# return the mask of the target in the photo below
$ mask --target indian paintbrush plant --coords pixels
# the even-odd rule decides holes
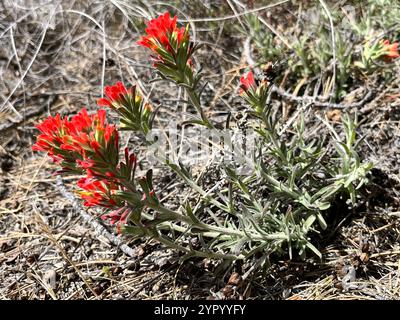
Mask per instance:
[[[239,94],[248,105],[248,114],[255,136],[254,149],[246,158],[251,170],[244,174],[240,171],[242,165],[234,157],[217,166],[224,175],[217,188],[206,191],[192,174],[192,168],[165,158],[160,160],[199,196],[197,203],[187,201],[174,211],[161,201],[153,184],[153,170],[149,167],[145,176],[137,176],[137,168],[140,160],[126,148],[120,153],[119,130],[128,130],[145,136],[153,129],[154,110],[144,99],[136,85],[128,89],[120,82],[105,88],[105,98],[98,99],[98,106],[110,109],[118,114],[120,122],[119,126],[108,124],[106,117],[107,110],[101,109],[91,116],[84,109],[72,117],[51,116],[36,126],[41,133],[32,149],[46,152],[61,169],[60,174],[74,173],[82,177],[77,181],[78,193],[86,206],[102,207],[102,218],[117,226],[117,231],[138,238],[152,238],[165,246],[183,253],[183,258],[204,257],[228,261],[257,259],[257,265],[265,265],[272,254],[289,254],[291,259],[296,254],[305,259],[307,252],[312,252],[321,258],[321,253],[310,239],[310,234],[328,228],[326,217],[333,202],[340,197],[355,204],[358,190],[367,180],[366,175],[373,165],[361,161],[356,151],[359,141],[356,137],[357,121],[349,116],[343,116],[344,135],[337,132],[328,122],[324,122],[331,133],[329,139],[317,138],[306,138],[305,121],[301,115],[290,134],[283,134],[283,122],[268,101],[271,84],[267,78],[255,76],[251,70],[241,78]],[[146,34],[137,43],[151,51],[151,60],[158,76],[154,81],[171,81],[186,91],[189,103],[197,111],[188,125],[199,125],[206,130],[218,131],[212,121],[205,116],[201,102],[201,72],[195,68],[194,55],[199,46],[191,42],[189,26],[178,28],[177,19],[166,13],[147,23]],[[327,150],[330,144],[334,146],[334,151]],[[192,238],[197,239],[197,245],[193,245]]]

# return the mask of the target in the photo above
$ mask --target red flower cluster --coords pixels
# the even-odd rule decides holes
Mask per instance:
[[[175,47],[178,47],[184,41],[189,40],[189,34],[186,32],[184,27],[178,28],[177,25],[177,16],[174,16],[171,20],[169,12],[167,12],[164,14],[159,16],[159,17],[148,22],[145,31],[147,35],[142,37],[137,43],[142,46],[149,48],[155,53],[159,54],[159,49],[164,49],[170,53],[174,53]]]
[[[118,133],[115,127],[106,123],[106,114],[105,110],[99,110],[95,115],[89,115],[86,109],[82,109],[78,114],[74,116],[70,120],[66,117],[62,119],[58,113],[55,117],[49,117],[41,123],[36,126],[41,132],[37,139],[36,143],[32,148],[33,150],[46,152],[58,163],[66,170],[73,171],[80,173],[84,172],[88,175],[78,181],[78,187],[84,190],[80,192],[81,197],[85,200],[84,205],[89,206],[99,205],[105,207],[110,207],[116,204],[112,197],[112,192],[119,189],[118,185],[112,182],[111,178],[115,176],[112,171],[118,163],[118,153],[119,149],[118,140]]]
[[[105,106],[109,107],[118,113],[120,121],[120,130],[130,130],[140,132],[146,135],[151,129],[151,121],[152,109],[150,104],[144,102],[144,100],[139,90],[136,85],[134,85],[128,89],[124,85],[122,82],[117,82],[114,86],[105,86],[104,92],[106,97],[98,99],[97,102],[99,106]]]
[[[126,96],[128,95],[132,95],[132,89],[126,89],[126,88],[122,82],[118,82],[113,86],[106,86],[104,90],[105,94],[107,98],[100,98],[97,102],[99,106],[109,106],[107,107],[117,106],[127,100]]]
[[[250,90],[248,89],[254,90],[252,91],[256,90],[256,84],[253,73],[254,72],[250,71],[248,73],[240,78],[241,88],[240,94],[241,94]]]
[[[71,120],[67,118],[61,118],[58,113],[54,118],[50,116],[41,123],[36,126],[41,132],[32,148],[34,151],[46,151],[55,162],[60,163],[68,169],[85,169],[92,168],[98,162],[102,162],[106,159],[112,160],[113,164],[118,162],[118,133],[115,127],[106,123],[106,114],[105,110],[98,110],[97,114],[89,115],[86,109],[82,109],[77,115],[73,116]]]
[[[390,62],[390,61],[399,57],[400,57],[399,51],[398,48],[399,43],[397,42],[390,44],[389,40],[384,40],[383,42],[382,40],[382,45],[386,52],[383,57],[386,62]]]
[[[125,162],[119,162],[118,132],[115,127],[106,123],[106,112],[102,109],[92,116],[87,113],[86,109],[83,109],[69,120],[66,116],[62,119],[58,113],[55,117],[50,117],[36,126],[41,132],[32,150],[45,151],[67,171],[73,171],[87,174],[76,183],[81,190],[77,192],[83,200],[85,206],[98,206],[117,209],[110,213],[103,215],[101,219],[109,219],[113,225],[117,223],[117,231],[121,232],[121,226],[127,223],[131,209],[126,210],[125,202],[129,202],[131,206],[141,207],[142,203],[130,203],[130,198],[135,199],[129,192],[124,181],[133,182],[137,161],[135,154],[130,154],[126,147],[125,152]],[[114,87],[109,87],[107,97],[112,101],[117,100],[121,92],[125,94],[128,92],[121,83],[117,83]]]
[[[265,79],[261,81],[256,81],[252,71],[249,71],[248,73],[240,78],[240,89],[239,93],[251,106],[254,110],[256,115],[261,116],[266,107],[266,103],[268,95],[269,90],[269,82]]]
[[[32,150],[37,151],[44,151],[48,152],[48,155],[52,158],[54,162],[58,163],[64,158],[61,156],[55,155],[55,150],[61,149],[61,145],[63,145],[63,132],[67,126],[67,122],[66,119],[62,119],[58,113],[54,118],[50,116],[40,124],[36,125],[36,128],[40,130],[41,134],[37,138],[37,142],[32,146]]]
[[[118,187],[112,183],[106,180],[97,180],[88,174],[88,176],[80,179],[76,185],[84,191],[80,191],[79,193],[82,199],[85,200],[84,205],[87,206],[96,206],[111,207],[117,204],[114,199],[112,199],[112,190],[118,190]]]

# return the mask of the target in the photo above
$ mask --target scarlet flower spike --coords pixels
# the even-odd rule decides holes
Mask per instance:
[[[265,80],[256,82],[252,71],[250,71],[241,77],[240,82],[240,89],[239,93],[251,106],[254,110],[256,114],[260,116],[264,111],[266,106],[266,102],[268,95],[269,83]]]
[[[386,52],[383,57],[386,62],[390,62],[390,61],[399,57],[400,57],[399,48],[398,50],[399,43],[397,42],[390,44],[389,40],[384,40],[383,42],[382,40],[382,45]]]
[[[132,89],[127,89],[122,82],[118,81],[115,85],[111,86],[106,86],[104,90],[104,92],[107,98],[99,98],[97,102],[99,106],[106,106],[111,107],[119,104],[123,101],[125,96],[132,93]]]
[[[84,205],[87,206],[96,206],[111,207],[117,204],[110,196],[111,190],[115,190],[115,186],[111,183],[105,180],[98,180],[88,177],[84,177],[79,180],[77,184],[83,191],[80,191],[79,193],[82,199],[85,200]]]
[[[137,44],[151,49],[154,53],[158,53],[158,49],[161,48],[173,54],[174,50],[174,41],[178,47],[183,41],[189,38],[185,39],[185,27],[177,28],[177,16],[174,16],[171,20],[169,12],[167,12],[157,18],[151,20],[147,23],[147,27],[145,31],[147,35],[141,37]]]
[[[96,160],[99,164],[107,158],[113,163],[118,163],[118,133],[115,127],[107,123],[105,110],[99,110],[95,115],[89,115],[86,109],[82,109],[77,115],[73,116],[71,120],[66,117],[62,119],[59,114],[54,117],[50,117],[36,126],[42,133],[37,137],[37,141],[32,148],[35,151],[44,151],[58,163],[62,163],[63,169],[83,171],[91,168],[96,171],[95,166]]]
[[[240,80],[241,84],[241,88],[243,92],[246,92],[251,89],[253,90],[256,88],[256,84],[254,78],[253,72],[251,71],[250,70],[247,74],[247,75],[242,76]]]

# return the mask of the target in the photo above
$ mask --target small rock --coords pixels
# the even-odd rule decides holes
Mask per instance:
[[[225,286],[222,290],[221,288],[221,292],[226,298],[230,298],[233,295],[234,291],[233,287],[230,285]]]
[[[136,255],[139,257],[143,257],[145,254],[145,250],[142,245],[141,247],[140,245],[140,247],[136,249]]]
[[[8,250],[9,246],[6,241],[5,241],[1,243],[0,246],[0,251],[2,252],[6,252]]]
[[[157,284],[153,285],[152,290],[153,293],[159,292],[159,291],[161,287],[159,283],[155,283]]]
[[[103,293],[104,289],[99,285],[100,286],[95,286],[93,289],[93,290],[97,295],[101,295]]]
[[[119,266],[118,266],[111,268],[110,271],[113,276],[117,276],[122,273],[123,269]]]
[[[130,263],[129,263],[127,267],[128,270],[137,272],[138,271],[140,270],[141,264],[140,266],[140,261],[134,261]]]
[[[369,254],[364,252],[362,254],[361,252],[360,258],[361,262],[365,263],[369,261]]]
[[[32,264],[38,261],[39,257],[39,254],[37,253],[36,253],[29,255],[26,259],[26,261],[30,264]]]
[[[331,111],[327,111],[326,114],[328,119],[334,122],[339,122],[341,119],[341,111],[339,109],[335,109]]]
[[[7,172],[11,171],[12,168],[14,163],[13,159],[8,155],[7,154],[1,162],[0,166],[3,172]]]
[[[356,271],[354,267],[352,266],[351,266],[347,268],[347,274],[343,277],[342,282],[342,286],[345,291],[346,291],[354,287],[352,284],[356,279]]]
[[[51,269],[47,271],[46,272],[43,277],[43,281],[53,289],[55,289],[57,285],[56,284],[56,277],[57,275],[55,270]]]
[[[240,285],[242,281],[242,277],[238,274],[240,273],[234,272],[230,277],[228,281],[228,285],[236,286],[240,286]]]

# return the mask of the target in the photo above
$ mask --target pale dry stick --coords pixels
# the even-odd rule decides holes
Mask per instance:
[[[257,65],[252,56],[251,51],[251,36],[250,36],[245,39],[243,47],[243,54],[246,59],[246,61],[249,66],[250,67],[254,68],[257,73],[259,73],[261,72],[257,66]]]
[[[78,289],[75,285],[75,290],[68,296],[64,297],[63,300],[73,300],[71,299],[80,294],[82,295],[78,297],[78,299],[82,299],[81,297],[85,295],[84,288],[82,287],[78,287]]]
[[[168,297],[169,294],[176,294],[175,289],[176,288],[174,288],[167,291],[163,292],[159,294],[157,294],[149,298],[149,300],[163,300],[161,299],[165,296]],[[185,289],[181,288],[179,290],[181,291]],[[167,298],[163,298],[166,299],[167,299]],[[146,300],[145,298],[144,300]]]
[[[400,282],[400,259],[399,257],[397,269],[396,283],[395,287],[397,288],[395,294],[396,292],[396,294],[400,292],[400,284],[399,286]]]
[[[237,18],[237,20],[238,20],[240,24],[244,31],[245,30],[246,30],[245,26],[240,16],[238,16],[238,13],[236,9],[233,5],[230,0],[227,0],[228,4]],[[237,3],[238,3],[238,1],[234,1]]]
[[[0,111],[4,110],[5,105],[8,103],[9,99],[10,99],[21,84],[31,68],[40,50],[46,35],[50,22],[52,18],[56,13],[54,7],[45,26],[35,52],[33,56],[26,69],[17,83],[14,87],[11,92],[3,103],[0,107]]]
[[[120,10],[123,14],[123,15],[129,19],[131,19],[126,10],[125,10],[121,7],[123,6],[131,10],[136,13],[135,17],[141,17],[150,20],[153,14],[148,12],[143,8],[146,4],[146,2],[140,4],[142,5],[136,5],[133,7],[123,1],[111,0],[110,2]],[[146,9],[150,9],[147,6]]]
[[[178,158],[181,157],[181,153],[183,149],[183,144],[185,140],[185,135],[186,131],[185,130],[186,128],[185,121],[187,121],[187,119],[186,115],[188,114],[187,110],[188,104],[186,103],[184,103],[182,112],[183,114],[183,118],[182,116],[183,123],[180,136],[180,141],[178,149],[179,150],[178,154]],[[179,103],[181,99],[182,92],[182,88],[180,86],[178,89],[178,95],[176,105],[176,110],[178,110]],[[187,95],[186,92],[183,92],[185,99],[187,99]]]
[[[133,66],[136,61],[130,60],[132,59],[127,58],[116,49],[108,43],[108,45],[107,49],[111,51],[118,59],[122,59],[125,64],[126,62],[127,70],[127,71],[132,79],[135,79],[135,81],[138,85],[141,91],[145,96],[149,96],[149,94],[146,89],[145,86],[138,75]],[[147,67],[147,65],[137,65],[143,67]]]
[[[118,286],[125,287],[126,290],[130,290],[131,291],[135,290],[140,283],[138,282],[149,275],[146,274],[148,273],[142,273],[132,278],[130,278],[121,283],[113,284],[105,290],[103,294],[106,293],[110,292],[118,287]]]
[[[28,194],[31,190],[35,179],[42,167],[45,162],[46,159],[43,157],[42,161],[40,163],[39,167],[38,167],[29,183],[29,184],[23,197],[25,199]],[[13,210],[8,210],[10,209],[0,207],[0,209],[5,210],[0,212],[0,214],[3,214],[4,212],[13,214],[18,221],[18,217],[14,214],[22,209],[23,205],[24,204],[20,203],[19,204],[17,208]],[[21,174],[20,174],[16,183],[17,183],[17,187],[15,191],[17,191],[21,186],[22,184],[21,182],[24,170],[21,170]],[[12,200],[14,200],[17,195],[17,192],[15,192],[13,196],[12,195]],[[23,218],[22,222],[26,228],[25,221],[25,216],[23,216]]]
[[[257,19],[263,24],[273,33],[285,44],[285,46],[289,48],[290,49],[292,49],[292,47],[286,39],[271,25],[263,18],[261,16],[257,16]],[[244,4],[237,0],[234,0],[235,2],[245,9],[246,7]]]
[[[62,181],[62,178],[58,175],[56,179],[56,183],[58,188],[63,196],[70,201],[75,211],[79,213],[83,220],[89,225],[90,225],[98,236],[103,236],[109,240],[113,244],[120,248],[122,252],[123,252],[128,256],[133,258],[136,257],[134,250],[125,244],[118,238],[109,232],[93,217],[84,210],[78,202],[74,195],[67,191]]]
[[[182,185],[182,183],[180,180],[179,182],[173,183],[173,182],[162,189],[160,191],[161,194],[164,190],[168,190],[172,189],[172,191],[162,198],[160,200],[161,203],[165,203],[166,200],[172,197],[177,197],[177,194],[179,189],[175,187]],[[187,197],[182,201],[182,203],[186,203],[189,196],[185,196]]]
[[[225,182],[225,179],[221,179],[223,180],[218,181],[214,186],[204,193],[204,195],[202,195],[202,198],[205,198],[211,194],[215,191],[219,191],[222,187],[222,186]],[[202,204],[200,200],[195,207],[193,209],[193,213],[196,213],[199,208],[201,205]],[[202,173],[204,173],[206,170],[207,166],[206,166]],[[199,177],[196,182],[200,179],[201,175],[200,173]]]
[[[101,96],[103,99],[104,95],[104,81],[105,77],[106,61],[106,34],[105,30],[104,17],[103,18],[102,24],[103,30],[103,51],[102,49],[103,56],[102,67],[101,86]]]
[[[2,237],[0,237],[0,241],[4,241],[13,239],[28,238],[34,238],[43,236],[40,234],[36,234],[20,232],[10,232],[9,235]],[[66,240],[71,241],[77,243],[80,241],[75,238],[70,236],[63,235],[64,232],[62,233],[54,236],[58,237],[57,238],[57,240]]]
[[[392,226],[396,224],[394,223],[390,223],[388,224],[387,224],[383,226],[376,229],[370,231],[370,233],[374,234],[379,232],[385,229],[392,227]]]
[[[391,250],[387,251],[373,254],[370,255],[370,259],[372,259],[378,257],[390,255],[400,255],[400,250]]]
[[[140,89],[145,96],[147,96],[146,101],[148,100],[148,96],[151,94],[146,92],[147,91],[143,83],[137,73],[133,67],[134,64],[128,62],[135,62],[136,64],[136,61],[131,61],[122,54],[121,54],[119,50],[125,50],[120,48],[114,48],[108,41],[107,43],[107,49],[111,51],[118,59],[122,59],[122,61],[126,64],[128,73],[129,73],[132,79],[135,79],[136,83],[138,84]],[[115,5],[123,14],[126,18],[130,19],[130,18],[126,11],[122,9],[118,2],[116,1],[111,1],[113,5]],[[151,16],[148,14],[146,15],[140,15],[145,18],[149,18]],[[133,8],[123,3],[126,6],[133,10]],[[151,88],[150,93],[154,86],[154,85]],[[146,12],[143,10],[139,10],[144,12]],[[92,18],[94,22],[96,23],[94,19]]]
[[[213,18],[201,18],[185,20],[182,19],[177,21],[181,22],[215,22],[219,21],[226,20],[234,19],[240,16],[243,16],[247,14],[258,12],[272,8],[288,2],[290,2],[290,0],[285,0],[269,5],[254,9],[243,12],[236,15],[232,15],[219,17]]]
[[[10,28],[10,33],[11,45],[14,52],[15,59],[17,63],[18,68],[20,73],[22,74],[22,69],[16,47],[14,39],[13,30],[13,28]],[[11,108],[17,115],[20,119],[23,119],[23,117],[14,107],[11,103],[9,104]],[[22,83],[24,97],[24,99],[26,95],[25,92],[25,86],[23,80]],[[25,99],[24,100],[25,102]]]
[[[90,15],[80,11],[69,9],[67,10],[62,10],[55,12],[58,13],[74,13],[82,16],[85,17],[91,21],[98,27],[105,37],[105,32],[102,25],[95,19]]]
[[[31,274],[38,282],[47,292],[51,297],[54,300],[59,300],[59,299],[51,286],[43,281],[42,277],[40,277],[34,268],[32,268],[33,274]]]
[[[26,14],[21,17],[16,21],[15,21],[6,28],[0,35],[0,39],[12,28],[29,16],[33,13],[31,12],[30,12]]]
[[[301,107],[297,109],[297,110],[290,119],[286,122],[284,126],[278,133],[279,137],[280,136],[291,126],[301,113],[302,113],[313,103],[307,103],[309,104],[305,104]]]

